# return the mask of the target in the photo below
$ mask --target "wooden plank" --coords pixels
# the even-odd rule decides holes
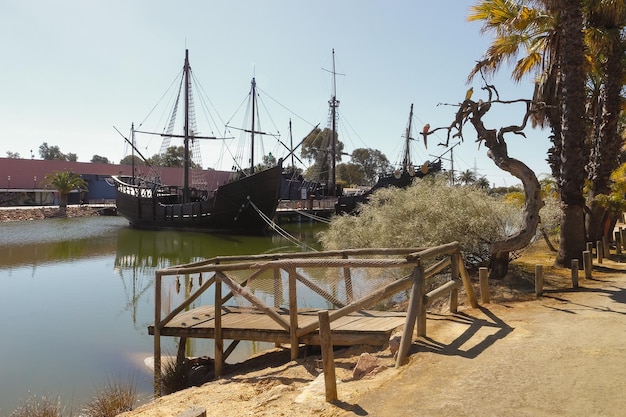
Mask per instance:
[[[332,331],[333,343],[336,346],[349,346],[360,345],[383,346],[389,341],[390,333],[370,333],[360,332],[356,333],[354,332],[350,333],[336,332]],[[301,337],[300,341],[307,345],[319,345],[320,343],[318,331],[314,333],[311,333]]]
[[[339,327],[332,327],[333,331],[384,331],[393,330],[404,325],[405,317],[388,317],[384,318],[362,318],[347,325]]]
[[[369,311],[360,311],[342,317],[332,323],[333,340],[336,345],[349,345],[360,344],[383,345],[387,342],[391,332],[396,328],[403,325],[405,321],[405,314],[401,312]],[[249,340],[279,343],[290,343],[292,335],[276,323],[273,319],[250,307],[224,306],[222,310],[222,339],[227,340]],[[166,336],[209,338],[215,338],[215,320],[199,320],[199,317],[206,313],[208,309],[204,306],[181,314],[188,321],[192,320],[196,322],[177,326],[171,326],[176,322],[184,322],[176,318],[161,330],[161,335]],[[318,321],[318,309],[306,309],[298,313],[298,322],[302,325],[308,325]],[[302,343],[319,345],[319,333],[312,333],[301,338]],[[276,313],[283,316],[289,316],[288,310],[283,309],[276,309]],[[149,329],[150,335],[155,330],[152,325]]]

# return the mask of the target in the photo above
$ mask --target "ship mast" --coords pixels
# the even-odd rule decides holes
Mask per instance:
[[[184,122],[184,157],[183,166],[184,174],[183,197],[183,202],[186,203],[190,202],[189,189],[189,170],[190,166],[189,149],[189,99],[190,77],[190,68],[188,56],[188,50],[186,50],[185,55],[184,71],[185,83],[184,106],[185,111]]]
[[[251,121],[252,119],[251,132],[251,145],[250,168],[250,175],[254,174],[254,154],[255,124],[256,102],[256,83],[255,78],[252,78],[251,86],[252,102],[251,101],[252,109],[251,107],[252,112],[252,116]]]
[[[411,134],[413,114],[413,102],[410,107],[410,111],[408,123],[406,130],[405,137],[406,143],[405,141],[405,146],[403,158],[402,165],[403,172],[407,172],[408,168],[411,163],[410,150],[410,146]]]
[[[332,71],[333,77],[332,96],[330,101],[329,99],[329,103],[331,114],[331,126],[332,144],[331,148],[332,168],[329,189],[331,197],[336,195],[336,124],[336,110],[339,105],[339,102],[336,97],[336,78],[334,49],[333,47],[332,54],[333,66]]]
[[[291,164],[294,175],[295,173],[295,164],[293,150],[293,145],[292,126],[292,122],[290,117],[289,122],[290,144],[291,158]]]

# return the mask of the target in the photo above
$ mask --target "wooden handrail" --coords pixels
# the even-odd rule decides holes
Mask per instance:
[[[245,261],[256,261],[286,259],[333,258],[342,258],[347,259],[358,256],[375,255],[387,256],[392,255],[404,255],[420,253],[428,248],[362,248],[358,249],[353,249],[335,250],[311,252],[299,252],[275,254],[242,255],[224,256],[218,256],[205,260],[187,264],[171,266],[158,270],[169,274],[180,274],[185,269],[201,267],[218,264],[242,263]]]
[[[451,308],[456,309],[456,299],[459,287],[463,284],[472,307],[479,306],[457,242],[428,248],[366,248],[315,252],[216,257],[203,261],[156,270],[155,291],[155,324],[154,329],[155,345],[155,393],[161,369],[160,356],[161,352],[159,340],[162,328],[211,287],[215,284],[215,347],[216,375],[220,374],[224,356],[221,323],[222,305],[236,295],[244,298],[289,333],[292,360],[297,358],[300,338],[319,329],[319,320],[299,328],[296,282],[300,282],[311,290],[339,308],[329,311],[329,323],[352,313],[369,308],[382,300],[390,298],[399,292],[412,288],[403,339],[397,360],[397,366],[403,361],[411,342],[412,330],[417,320],[418,336],[426,336],[426,304],[435,298],[451,291]],[[162,319],[161,314],[161,295],[163,278],[184,275],[200,274],[213,273],[211,277]],[[353,281],[352,268],[388,269],[393,268],[412,268],[413,272],[365,295],[355,301],[352,289]],[[345,304],[300,272],[298,268],[338,268],[346,286]],[[274,284],[274,305],[269,306],[247,289],[250,282],[267,271],[272,271]],[[450,267],[451,280],[426,294],[424,289],[425,281]],[[288,298],[286,302],[289,313],[288,321],[276,311],[282,302],[276,301],[283,295],[281,270],[288,273]],[[248,271],[248,276],[242,280],[232,278],[227,272]],[[230,290],[228,294],[222,296],[221,283],[225,284]]]

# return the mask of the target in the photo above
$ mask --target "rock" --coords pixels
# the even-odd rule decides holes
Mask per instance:
[[[49,218],[59,217],[59,210],[58,206],[51,206],[49,207],[31,207],[9,208],[0,208],[0,222],[29,220],[43,220]],[[86,217],[99,215],[95,209],[89,207],[77,206],[67,206],[67,217]]]
[[[182,413],[177,416],[178,417],[206,417],[206,412],[205,408],[201,407],[194,407],[188,409]]]
[[[389,347],[390,351],[394,358],[395,359],[397,355],[397,353],[399,349],[400,344],[402,335],[401,333],[395,333],[390,337],[389,342]]]
[[[323,373],[321,373],[311,382],[301,389],[301,392],[294,400],[295,403],[304,404],[310,404],[316,401],[325,401],[325,377]],[[340,380],[336,380],[337,385],[342,383]]]
[[[353,380],[357,380],[361,379],[377,368],[379,365],[379,358],[375,356],[368,353],[362,353],[353,371]]]
[[[291,392],[294,391],[294,388],[287,385],[282,384],[273,387],[267,391],[263,392],[256,396],[255,400],[256,402],[256,408],[263,407],[269,403],[277,400]]]
[[[189,386],[199,386],[213,379],[214,377],[214,364],[211,358],[204,356],[202,357],[187,359],[185,363],[188,375],[188,382]]]

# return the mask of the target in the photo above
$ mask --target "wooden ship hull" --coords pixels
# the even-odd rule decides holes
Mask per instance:
[[[414,172],[404,171],[399,175],[391,175],[383,177],[368,191],[362,194],[349,196],[339,196],[335,208],[336,215],[347,214],[355,214],[358,212],[359,204],[364,204],[368,202],[369,198],[373,192],[381,188],[386,188],[390,187],[403,188],[408,187],[413,182],[414,178],[422,178],[427,175],[442,171],[441,159],[434,162],[426,162],[422,169]]]
[[[146,183],[134,184],[132,177],[113,176],[116,189],[117,213],[129,220],[131,227],[146,229],[170,229],[196,231],[252,234],[262,233],[273,218],[278,204],[282,170],[282,166],[278,165],[271,168],[220,186],[211,193],[204,191],[192,190],[190,202],[181,204],[182,196],[180,187],[171,187]]]

